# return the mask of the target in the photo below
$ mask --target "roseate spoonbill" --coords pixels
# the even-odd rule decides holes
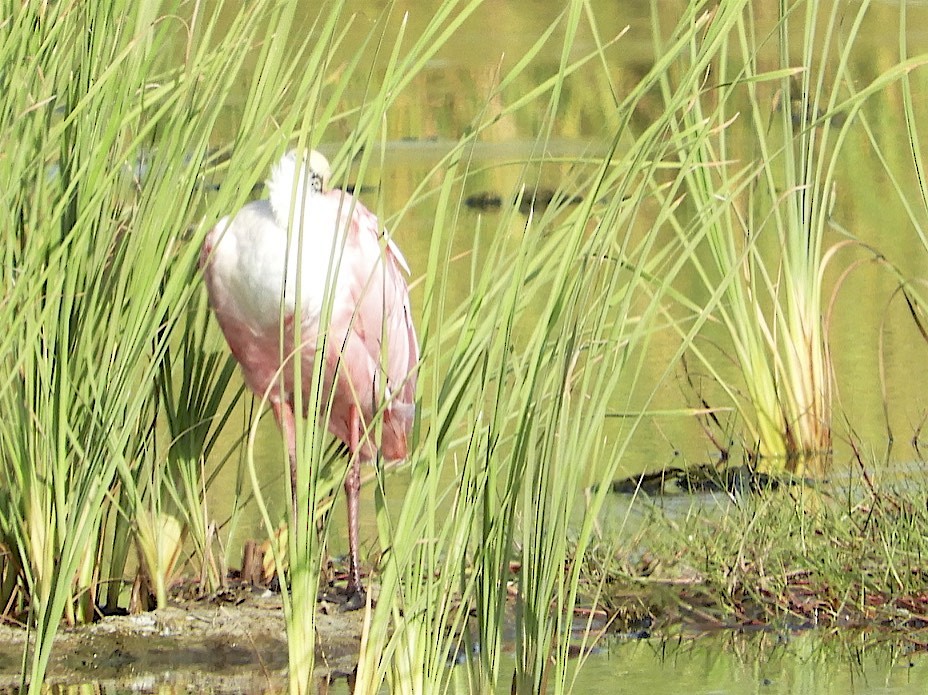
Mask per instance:
[[[350,552],[347,608],[358,608],[365,602],[358,557],[358,514],[361,460],[372,460],[379,450],[384,459],[395,460],[407,456],[407,437],[413,420],[418,348],[403,271],[409,271],[401,252],[380,228],[376,216],[346,192],[328,189],[329,165],[324,156],[313,150],[301,165],[296,151],[287,152],[273,169],[267,184],[270,198],[250,202],[233,216],[221,219],[206,237],[200,257],[210,304],[248,386],[258,395],[267,394],[288,449],[294,504],[297,487],[293,368],[289,356],[300,355],[303,402],[307,404],[320,331],[328,332],[322,388],[323,412],[331,399],[327,423],[329,431],[348,446],[350,465],[345,482]],[[301,259],[300,306],[296,315],[297,265]],[[321,321],[327,293],[332,304],[327,325]],[[300,345],[294,348],[294,324],[300,325]],[[382,424],[376,429],[371,420],[382,410]]]

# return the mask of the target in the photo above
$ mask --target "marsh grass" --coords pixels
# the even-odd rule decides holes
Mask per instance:
[[[585,583],[606,587],[603,604],[633,625],[643,622],[661,633],[674,633],[682,625],[707,629],[748,626],[781,629],[852,627],[867,629],[905,630],[921,628],[927,578],[919,565],[925,549],[924,486],[910,476],[886,480],[871,475],[821,487],[782,486],[734,496],[703,494],[687,501],[641,498],[643,523],[628,551],[604,544],[594,549],[587,558]]]
[[[850,238],[829,243],[827,234],[836,228],[832,220],[837,172],[848,159],[844,150],[850,131],[860,126],[859,111],[867,99],[905,76],[915,63],[911,60],[892,68],[861,89],[847,66],[869,3],[861,3],[848,18],[841,8],[811,2],[790,6],[781,3],[775,24],[763,23],[748,8],[724,43],[691,104],[674,124],[675,131],[692,130],[698,135],[682,142],[678,155],[688,201],[673,224],[684,237],[705,227],[708,252],[692,254],[693,268],[717,302],[711,308],[730,340],[730,351],[722,350],[743,374],[742,384],[727,383],[715,363],[712,349],[695,342],[691,350],[733,401],[747,430],[746,449],[753,452],[759,469],[820,473],[828,468],[831,449],[834,376],[825,322],[827,300],[826,271],[834,264],[852,265],[843,249],[852,246],[875,259],[878,253]],[[665,91],[678,82],[671,71],[661,85]]]
[[[213,129],[232,95],[234,82],[262,36],[285,29],[286,16],[263,1],[241,8],[227,33],[217,35],[217,5],[209,15],[198,5],[184,23],[168,3],[122,3],[94,7],[26,2],[10,4],[1,24],[4,96],[0,116],[5,145],[0,167],[7,186],[4,193],[2,352],[6,366],[0,391],[5,415],[0,436],[3,445],[2,542],[5,548],[4,585],[6,612],[23,617],[36,634],[35,647],[24,659],[24,683],[38,691],[61,617],[72,623],[90,620],[104,588],[111,608],[118,599],[129,550],[127,534],[138,542],[159,602],[174,567],[178,537],[190,531],[205,566],[210,567],[202,459],[222,418],[220,403],[228,382],[228,363],[203,354],[204,311],[194,271],[204,222],[240,205],[293,128],[295,117],[275,121],[283,96],[302,98],[277,77],[283,57],[266,51],[259,56],[223,188],[207,198],[204,184]],[[162,54],[178,47],[178,29],[187,29],[178,67],[167,66]],[[165,421],[173,439],[169,447],[156,447],[156,429]],[[182,351],[180,374],[174,374],[172,352]],[[186,378],[194,393],[171,390]],[[288,135],[267,136],[271,126],[280,125]]]
[[[466,680],[466,689],[481,692],[511,679],[513,692],[568,691],[574,671],[568,662],[573,611],[579,595],[579,563],[567,561],[582,555],[596,534],[596,519],[617,466],[634,433],[634,423],[621,438],[605,434],[612,410],[641,375],[654,322],[673,280],[684,264],[684,242],[656,247],[654,234],[639,238],[635,223],[655,181],[657,165],[673,148],[670,119],[656,122],[625,152],[617,152],[634,109],[680,54],[690,48],[689,32],[706,32],[709,38],[687,76],[696,82],[717,48],[719,39],[739,17],[736,6],[714,18],[696,5],[681,21],[678,39],[634,92],[615,105],[621,117],[607,154],[587,157],[585,170],[564,182],[564,190],[583,190],[585,204],[531,213],[520,229],[512,229],[512,216],[501,215],[496,231],[480,232],[472,251],[485,261],[471,266],[473,290],[462,307],[447,307],[447,281],[459,261],[450,253],[459,219],[453,202],[454,178],[468,176],[468,142],[446,160],[426,278],[423,329],[424,362],[437,358],[448,367],[423,395],[422,408],[432,422],[414,456],[406,503],[392,513],[383,494],[378,496],[381,545],[387,549],[378,572],[382,593],[398,599],[378,602],[368,616],[356,687],[371,692],[386,680],[393,691],[426,692]],[[555,114],[562,85],[572,71],[573,42],[584,13],[581,5],[572,3],[563,16],[563,63],[547,97],[549,114]],[[515,673],[500,673],[503,627],[511,618],[515,631]],[[448,658],[479,643],[479,654],[470,658],[467,678],[451,674]],[[674,95],[674,107],[683,109],[691,95],[689,82]],[[514,592],[514,614],[509,616],[506,586]],[[579,491],[593,483],[598,492],[587,500]],[[644,278],[662,277],[665,285],[646,286]],[[520,317],[532,305],[534,319],[526,325]],[[599,41],[595,58],[601,58],[607,42]]]
[[[413,208],[435,202],[426,268],[413,268],[422,352],[419,405],[403,500],[387,494],[389,477],[377,466],[374,493],[381,556],[369,581],[379,585],[378,600],[366,607],[356,691],[487,691],[508,682],[513,692],[569,691],[582,661],[571,663],[574,608],[615,604],[610,576],[637,586],[664,582],[635,548],[673,560],[698,596],[693,605],[717,620],[841,614],[848,605],[865,612],[882,584],[900,601],[922,590],[924,507],[891,491],[849,483],[846,495],[788,486],[727,505],[719,516],[654,514],[638,535],[603,538],[598,522],[614,478],[656,393],[685,353],[694,353],[740,410],[748,442],[770,465],[802,470],[797,455],[827,452],[831,439],[831,370],[822,316],[823,269],[835,256],[823,243],[842,146],[865,101],[925,61],[909,58],[857,89],[847,63],[865,2],[847,29],[814,2],[783,8],[773,27],[759,25],[748,2],[690,2],[666,36],[655,21],[656,60],[641,80],[623,95],[608,67],[623,38],[601,36],[589,4],[573,0],[527,51],[502,67],[479,112],[398,212],[371,204],[400,245]],[[36,631],[36,647],[24,657],[23,683],[38,692],[58,625],[93,620],[96,607],[120,608],[135,546],[139,608],[167,603],[171,579],[184,570],[199,576],[204,592],[221,585],[226,573],[207,492],[227,453],[218,450],[218,432],[232,428],[234,364],[216,341],[195,266],[206,227],[241,207],[286,147],[313,148],[335,127],[351,134],[332,159],[338,184],[350,167],[362,186],[384,155],[391,105],[480,4],[446,1],[418,34],[392,5],[361,27],[345,2],[325,3],[313,17],[298,16],[295,4],[260,0],[243,5],[9,3],[0,26],[0,119],[2,196],[0,351],[6,368],[0,380],[0,543],[4,548],[0,597],[6,612]],[[281,581],[293,693],[310,690],[315,662],[314,624],[322,561],[332,532],[330,509],[347,467],[327,436],[324,416],[299,421],[296,507],[286,506],[286,535],[263,496],[254,443],[268,394],[259,394],[245,437],[247,466]],[[515,205],[474,223],[462,213],[467,185],[480,171],[474,152],[495,124],[531,109],[541,114],[532,152],[522,160],[513,198],[531,201],[539,168],[563,171],[559,192],[547,208]],[[592,80],[604,86],[602,145],[568,163],[548,155],[567,97]],[[697,336],[715,318],[726,328],[744,384],[727,384]],[[652,340],[660,330],[681,338],[666,364],[650,365]],[[529,67],[552,44],[559,58],[551,75],[537,81]],[[326,412],[317,372],[305,404],[297,395],[296,411]],[[676,281],[695,268],[706,296],[683,296]],[[237,116],[233,141],[216,143],[219,120],[232,112]],[[501,653],[511,627],[515,649],[513,673],[505,673]],[[641,111],[659,95],[663,112],[636,130]],[[915,105],[906,105],[914,160],[919,163]],[[787,44],[797,21],[803,27],[799,62]],[[451,669],[449,659],[476,646],[464,669]],[[289,463],[283,448],[278,471],[289,482]],[[815,69],[837,55],[834,75]]]
[[[226,572],[224,557],[216,553],[217,521],[207,502],[207,493],[220,468],[214,465],[207,471],[207,461],[225,461],[215,450],[218,438],[234,411],[241,389],[231,398],[225,398],[236,366],[232,357],[212,350],[214,338],[206,326],[210,319],[204,296],[192,303],[178,330],[180,345],[166,345],[156,382],[158,397],[154,404],[155,413],[167,423],[167,454],[154,457],[158,462],[151,471],[145,471],[145,482],[152,486],[148,495],[136,495],[152,506],[136,514],[138,529],[138,545],[147,576],[153,580],[157,607],[166,606],[169,579],[187,539],[192,546],[201,590],[207,594],[215,592],[222,585]]]

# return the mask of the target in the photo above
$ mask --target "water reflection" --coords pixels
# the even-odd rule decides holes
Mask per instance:
[[[646,690],[652,693],[850,693],[908,692],[927,675],[919,647],[884,643],[869,634],[772,633],[684,635],[677,638],[608,642],[600,652],[585,659],[574,686],[580,691]],[[428,196],[407,210],[407,204],[421,181],[439,180],[431,170],[467,127],[494,87],[500,61],[514,61],[558,12],[552,3],[491,1],[439,54],[397,99],[385,122],[384,150],[372,158],[384,168],[368,170],[361,195],[367,205],[383,214],[404,250],[416,277],[426,266],[434,208]],[[922,417],[928,365],[917,333],[900,302],[889,303],[897,282],[874,265],[860,268],[842,286],[829,321],[829,341],[837,372],[840,422],[853,423],[837,436],[836,475],[855,465],[845,439],[852,435],[877,452],[884,450],[892,432],[906,441]],[[615,2],[590,2],[604,36],[619,34],[627,23],[631,30],[607,56],[613,81],[569,83],[547,152],[557,163],[525,170],[522,163],[533,153],[543,113],[523,112],[501,119],[472,150],[475,165],[461,196],[482,196],[500,203],[461,209],[461,232],[479,228],[487,216],[500,214],[524,184],[559,189],[575,161],[601,148],[614,123],[614,106],[624,87],[634,84],[651,63],[648,3],[627,3],[617,12]],[[915,278],[925,273],[925,254],[913,254],[911,223],[900,209],[884,205],[893,195],[891,185],[870,155],[865,136],[855,132],[848,147],[852,154],[838,178],[835,217],[858,238],[877,247],[904,272]],[[694,418],[655,418],[643,424],[620,469],[622,475],[711,460],[715,452]],[[853,68],[865,84],[897,60],[880,27],[895,25],[894,5],[888,2],[874,7]],[[896,94],[891,93],[867,105],[878,138],[886,142],[905,130]],[[643,376],[641,399],[647,397],[676,348],[675,335],[663,333],[649,344],[654,372]],[[558,59],[555,40],[524,80],[497,97],[496,107],[549,76]],[[679,409],[686,384],[682,374],[658,387],[649,406],[655,411]],[[270,420],[262,428],[258,446],[267,471],[279,471],[280,440]],[[322,149],[331,154],[350,134],[350,124],[341,121],[327,131]],[[264,534],[256,518],[244,519],[227,545],[238,548],[242,538]],[[231,496],[224,487],[238,484],[232,465],[215,487],[216,509]],[[358,4],[360,31],[378,19],[380,7],[371,2]],[[409,32],[415,33],[430,16],[427,6],[411,7]],[[928,35],[920,28],[910,35],[910,52],[928,49]],[[928,10],[923,6],[911,9],[910,27],[928,27]],[[268,474],[268,499],[283,499],[280,475]],[[636,113],[638,130],[648,123],[648,107],[659,108],[657,99]],[[667,26],[680,3],[660,4]],[[390,478],[389,487],[401,491],[406,482],[403,472]],[[915,88],[922,99],[928,92],[923,76],[916,75]],[[680,289],[700,298],[697,277]],[[171,688],[196,687],[221,692],[221,687],[193,682]],[[373,519],[368,520],[361,537],[376,537]],[[236,114],[231,113],[222,129],[234,134]],[[905,460],[914,453],[901,446],[891,456]],[[328,692],[347,692],[347,684],[336,680]],[[466,272],[457,291],[463,296],[468,290]],[[891,155],[905,158],[905,142]],[[372,499],[365,499],[361,509],[373,509]],[[342,183],[354,181],[349,167]],[[724,495],[717,500],[721,508],[730,502]],[[626,519],[625,509],[609,517]],[[462,250],[470,239],[461,233]],[[709,327],[707,342],[717,340]]]
[[[611,693],[618,692],[645,692],[651,695],[698,695],[714,693],[740,694],[867,695],[919,692],[928,675],[923,643],[916,641],[889,641],[874,633],[835,633],[771,631],[758,633],[722,632],[710,634],[686,634],[664,639],[613,639],[602,644],[594,653],[574,662],[578,666],[571,681],[575,692]],[[286,693],[284,673],[276,669],[241,674],[236,666],[216,672],[192,671],[167,675],[140,672],[107,681],[78,684],[51,684],[48,691],[57,694],[161,693],[165,695],[195,691],[218,694],[243,692]],[[343,673],[317,680],[318,692],[350,694],[349,674]],[[465,665],[456,665],[452,677],[460,686],[451,692],[466,693]],[[508,673],[515,666],[504,656],[501,673]],[[500,695],[510,692],[507,683],[497,688]]]
[[[486,104],[497,83],[499,72],[525,52],[561,10],[551,3],[487,1],[395,100],[385,119],[383,149],[371,158],[379,167],[368,170],[360,197],[384,218],[404,250],[416,280],[426,267],[434,213],[434,196],[408,203],[422,181],[437,186],[441,178],[431,170]],[[462,186],[461,199],[499,200],[501,205],[462,207],[458,221],[460,252],[466,252],[476,230],[491,227],[486,220],[503,213],[524,184],[555,191],[569,179],[572,165],[589,153],[601,150],[615,124],[615,104],[652,64],[650,3],[642,1],[621,4],[594,0],[589,5],[602,38],[627,33],[604,53],[609,80],[593,69],[566,84],[546,152],[553,161],[543,167],[523,168],[533,151],[544,115],[541,109],[523,110],[507,116],[486,131],[472,151],[474,167]],[[901,301],[890,302],[898,282],[875,264],[861,266],[845,280],[833,302],[829,323],[829,344],[837,376],[835,473],[857,466],[848,439],[857,438],[866,450],[883,453],[891,440],[907,442],[922,419],[925,406],[922,386],[928,378],[922,342]],[[879,167],[863,132],[853,131],[846,146],[850,154],[837,178],[835,220],[864,242],[874,245],[910,278],[926,272],[926,254],[912,253],[915,232],[900,205],[885,205],[894,195],[891,184]],[[713,461],[717,451],[695,418],[674,416],[651,418],[640,425],[633,444],[621,461],[619,475]],[[694,391],[682,369],[661,383],[662,372],[675,354],[678,338],[671,332],[657,333],[649,346],[648,368],[626,408],[649,400],[651,410],[671,412],[684,406]],[[851,64],[860,84],[866,84],[898,60],[896,42],[885,40],[884,27],[896,25],[898,6],[889,2],[875,4],[867,18]],[[878,138],[897,161],[907,157],[906,143],[894,135],[905,131],[898,93],[892,90],[869,101],[865,111]],[[493,97],[490,109],[498,110],[551,75],[560,57],[557,35],[521,79]],[[262,425],[258,444],[270,500],[281,500],[280,440],[270,420]],[[928,6],[909,4],[909,53],[928,50]],[[398,23],[409,8],[407,33],[414,36],[431,18],[431,5],[419,3],[405,7],[399,4],[386,22]],[[352,30],[362,35],[382,20],[380,2],[354,3],[357,18]],[[218,513],[240,479],[233,466],[227,466],[214,487]],[[338,121],[324,134],[322,150],[332,155],[351,133],[351,122]],[[228,547],[240,547],[242,539],[264,533],[255,516],[240,520]],[[648,124],[649,110],[661,108],[657,96],[637,110],[628,138]],[[682,2],[657,3],[657,15],[664,27],[673,26]],[[680,291],[698,301],[707,293],[696,276],[680,280]],[[924,74],[913,73],[914,99],[921,104],[928,92]],[[232,141],[238,115],[231,111],[216,137]],[[449,301],[467,296],[469,273],[461,272],[458,287],[451,290]],[[756,7],[758,24],[775,21],[775,7]],[[887,460],[907,460],[918,453],[899,444]],[[724,345],[724,335],[706,327],[705,345]],[[704,394],[715,405],[727,404],[724,395],[706,384]],[[736,415],[721,415],[726,437],[737,431]],[[363,98],[363,84],[344,96],[348,107]],[[737,383],[737,377],[722,358],[719,363],[721,377]],[[438,363],[423,370],[424,380],[443,371]],[[826,285],[837,278],[843,266],[832,264]],[[421,287],[413,290],[413,308],[422,307]],[[373,519],[368,519],[362,537],[375,537]],[[355,172],[348,166],[341,184],[355,183]],[[401,491],[405,479],[400,473],[388,485]],[[768,85],[770,109],[776,108],[775,88]],[[577,49],[593,39],[587,27]],[[521,218],[515,217],[513,233],[520,232]],[[335,553],[345,543],[334,535]],[[615,422],[615,436],[622,436],[622,423]],[[841,238],[836,232],[825,244]],[[315,6],[305,5],[309,17]],[[568,191],[582,198],[584,191]],[[368,498],[361,508],[372,508]]]

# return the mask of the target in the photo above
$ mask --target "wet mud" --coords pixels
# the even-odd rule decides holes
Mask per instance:
[[[105,690],[148,690],[163,684],[225,692],[285,691],[288,651],[281,597],[271,592],[256,593],[235,603],[193,601],[133,616],[107,616],[92,625],[59,630],[46,678],[50,684],[96,683]],[[316,615],[317,638],[316,649],[317,676],[322,679],[345,676],[353,672],[359,649],[363,611],[341,612],[322,601]],[[5,625],[0,626],[0,691],[17,687],[28,635],[23,628]]]

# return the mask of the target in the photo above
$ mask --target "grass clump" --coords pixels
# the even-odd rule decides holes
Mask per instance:
[[[615,40],[602,35],[588,3],[575,0],[489,86],[485,101],[398,211],[376,210],[400,246],[414,210],[432,204],[426,261],[414,277],[422,355],[415,447],[405,468],[410,483],[397,500],[382,468],[375,470],[376,519],[382,555],[373,573],[381,598],[365,609],[357,691],[489,690],[510,682],[512,692],[569,691],[574,683],[572,623],[578,604],[717,625],[902,619],[904,608],[921,606],[924,504],[905,493],[871,487],[844,491],[786,484],[720,504],[720,513],[654,514],[618,555],[599,530],[617,471],[633,450],[648,408],[685,354],[694,354],[739,412],[755,468],[820,471],[833,441],[833,375],[823,314],[826,268],[851,242],[833,242],[832,197],[845,142],[867,99],[920,64],[909,59],[856,89],[847,66],[866,2],[845,31],[838,14],[814,3],[782,4],[773,23],[763,24],[746,1],[688,3],[666,37],[655,20],[656,57],[637,83],[623,92],[608,69]],[[139,608],[166,604],[172,577],[193,570],[206,592],[223,585],[226,565],[207,491],[226,457],[217,440],[238,400],[233,363],[215,340],[196,270],[200,241],[215,220],[238,209],[286,146],[313,148],[333,132],[351,133],[332,157],[337,183],[352,169],[360,189],[385,162],[391,109],[399,95],[480,5],[447,1],[417,32],[390,7],[362,27],[345,2],[324,3],[311,18],[298,15],[292,4],[260,1],[243,5],[17,3],[0,24],[0,119],[2,195],[0,354],[6,367],[0,381],[0,542],[4,551],[0,603],[37,633],[36,648],[25,657],[24,682],[38,690],[59,622],[80,623],[126,605],[126,579],[137,579]],[[291,691],[308,691],[315,665],[315,615],[322,560],[333,529],[328,511],[342,473],[320,417],[298,423],[297,509],[285,503],[286,536],[261,493],[256,417],[246,424],[245,458],[277,566],[288,633]],[[476,154],[494,127],[531,109],[535,128],[529,151],[504,165],[518,171],[507,209],[476,221],[462,212],[471,182],[489,172]],[[602,141],[569,161],[549,154],[567,98],[593,81],[604,87]],[[741,379],[730,383],[700,338],[714,321],[721,326]],[[549,206],[535,205],[538,170],[563,173]],[[558,60],[551,73],[538,80],[531,63],[552,46]],[[481,648],[465,669],[452,670],[447,659],[473,642]],[[680,339],[655,365],[654,338],[671,333]],[[511,627],[516,665],[506,674],[501,655]],[[216,135],[229,112],[235,113],[234,134]],[[659,100],[661,111],[643,124],[639,115]],[[289,462],[282,450],[277,471],[289,481]]]
[[[852,483],[845,488],[772,487],[750,494],[705,496],[667,508],[657,499],[632,543],[632,553],[604,545],[589,556],[586,579],[592,590],[602,594],[602,605],[615,617],[654,626],[658,631],[755,627],[791,629],[855,627],[871,630],[916,630],[927,626],[923,619],[928,580],[919,560],[925,553],[925,489],[912,481],[885,485]]]
[[[6,328],[0,346],[5,368],[0,388],[3,412],[0,439],[3,478],[0,541],[5,549],[3,599],[6,613],[23,620],[36,632],[35,648],[24,659],[24,684],[38,691],[60,620],[75,624],[93,619],[97,605],[117,606],[133,540],[137,543],[157,600],[163,602],[183,534],[191,532],[204,565],[209,565],[208,515],[201,503],[209,479],[203,459],[224,411],[230,365],[204,355],[204,323],[194,271],[206,220],[239,204],[279,148],[267,136],[277,131],[273,116],[289,86],[258,74],[250,87],[225,186],[207,198],[214,128],[261,33],[280,30],[287,16],[267,2],[241,7],[227,34],[216,33],[221,3],[207,12],[197,5],[182,23],[173,4],[119,2],[96,6],[27,2],[10,4],[0,25],[3,94],[0,121],[4,144],[0,173],[11,184],[4,188],[0,319]],[[166,424],[174,440],[169,447],[157,447],[158,429]],[[199,393],[178,395],[171,387],[184,382]],[[282,59],[265,56],[258,63],[268,71]],[[165,469],[178,477],[165,486]],[[293,117],[279,123],[289,131]]]
[[[692,254],[693,270],[710,299],[701,311],[709,311],[724,335],[723,361],[714,358],[715,350],[695,341],[690,349],[737,409],[746,432],[743,440],[758,469],[817,474],[828,470],[832,448],[834,371],[828,343],[827,310],[839,288],[828,285],[828,278],[850,271],[857,263],[841,264],[852,248],[873,259],[880,255],[844,231],[833,217],[842,167],[859,167],[861,156],[848,135],[866,124],[860,112],[867,99],[905,77],[917,61],[895,65],[861,88],[848,68],[869,3],[861,3],[849,17],[842,8],[805,2],[795,4],[781,3],[775,17],[764,20],[747,7],[723,42],[701,85],[694,85],[693,100],[672,124],[680,145],[676,156],[687,200],[671,223],[683,238],[705,232],[705,247]],[[739,384],[725,377],[724,361],[731,361],[742,376]],[[679,81],[671,70],[661,83],[664,94]],[[675,187],[665,194],[668,201],[679,191]]]

